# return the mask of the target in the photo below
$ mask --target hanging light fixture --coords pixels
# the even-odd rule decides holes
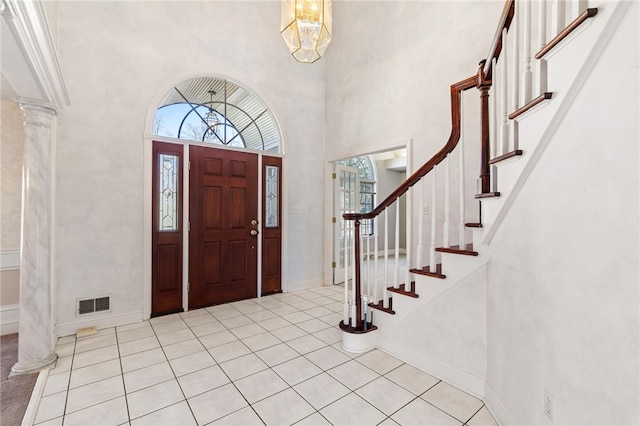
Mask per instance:
[[[281,33],[291,53],[298,62],[312,63],[318,60],[324,53],[331,40],[332,22],[332,0],[282,0],[281,7]]]
[[[209,109],[205,117],[205,120],[208,126],[206,133],[210,131],[215,133],[216,129],[215,128],[219,122],[217,114],[213,108],[213,96],[217,94],[214,89],[208,91],[210,98]]]

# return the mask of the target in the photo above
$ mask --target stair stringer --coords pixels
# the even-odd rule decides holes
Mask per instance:
[[[624,15],[631,3],[619,0],[616,5],[609,3],[599,5],[598,14],[556,47],[547,55],[548,81],[548,91],[553,93],[552,99],[526,113],[517,119],[519,128],[518,132],[519,144],[518,148],[523,150],[523,155],[496,165],[497,184],[501,197],[482,199],[482,216],[483,228],[474,229],[474,245],[490,243],[527,180],[582,89],[584,83],[597,63]]]
[[[476,267],[437,295],[408,312],[398,309],[393,321],[379,321],[378,348],[465,391],[482,398],[484,394],[486,373],[486,282],[487,266],[486,258],[484,262],[472,262]],[[420,291],[416,280],[417,293]]]

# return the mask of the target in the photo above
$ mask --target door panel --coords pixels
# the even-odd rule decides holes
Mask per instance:
[[[182,227],[182,161],[183,145],[153,142],[152,221],[152,316],[181,311],[183,306],[182,295],[183,234]]]
[[[190,308],[202,307],[234,300],[255,297],[257,293],[257,237],[250,234],[255,228],[250,221],[257,219],[258,207],[257,181],[258,165],[256,154],[228,151],[205,147],[190,146],[190,194],[189,277],[190,282],[189,303]]]
[[[269,157],[263,156],[263,176],[262,241],[262,283],[261,287],[263,295],[281,291],[281,279],[282,227],[282,159],[277,157]]]
[[[345,223],[343,216],[346,213],[351,213],[360,211],[360,191],[359,172],[356,168],[336,163],[334,175],[334,216],[336,220],[334,227],[333,252],[334,250],[334,284],[345,282],[345,265],[352,266],[352,261],[348,259],[348,255],[353,255],[354,233],[354,228],[352,220]],[[351,270],[347,274],[352,274]]]

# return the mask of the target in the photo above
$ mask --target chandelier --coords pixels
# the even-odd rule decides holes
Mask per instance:
[[[281,7],[281,33],[291,53],[298,62],[312,63],[318,60],[324,53],[331,40],[332,17],[331,13],[332,0],[282,0]]]

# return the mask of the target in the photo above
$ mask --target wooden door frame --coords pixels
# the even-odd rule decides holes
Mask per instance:
[[[183,159],[184,163],[182,181],[183,186],[182,209],[183,228],[188,230],[189,206],[189,145],[203,146],[215,149],[240,151],[258,155],[258,217],[262,217],[263,211],[262,203],[263,191],[262,169],[263,165],[263,156],[276,157],[282,158],[282,186],[286,189],[286,156],[282,154],[267,152],[237,149],[169,138],[144,135],[144,161],[143,168],[144,172],[143,183],[144,188],[143,211],[144,216],[143,245],[143,296],[142,319],[149,319],[151,315],[152,303],[152,285],[151,281],[152,267],[152,190],[153,176],[152,172],[153,160],[153,141],[171,143],[183,146]],[[262,239],[258,238],[257,290],[258,297],[261,297],[262,287]],[[183,290],[182,303],[184,311],[188,311],[188,279],[189,267],[183,267]],[[189,259],[188,253],[189,233],[183,232],[183,266],[188,265]],[[281,203],[282,211],[282,221],[286,224],[288,199],[287,192],[283,190]],[[282,227],[282,236],[281,259],[285,259],[287,250],[286,227]],[[286,268],[281,267],[281,289],[286,292]],[[262,229],[262,224],[260,224],[260,232]]]

